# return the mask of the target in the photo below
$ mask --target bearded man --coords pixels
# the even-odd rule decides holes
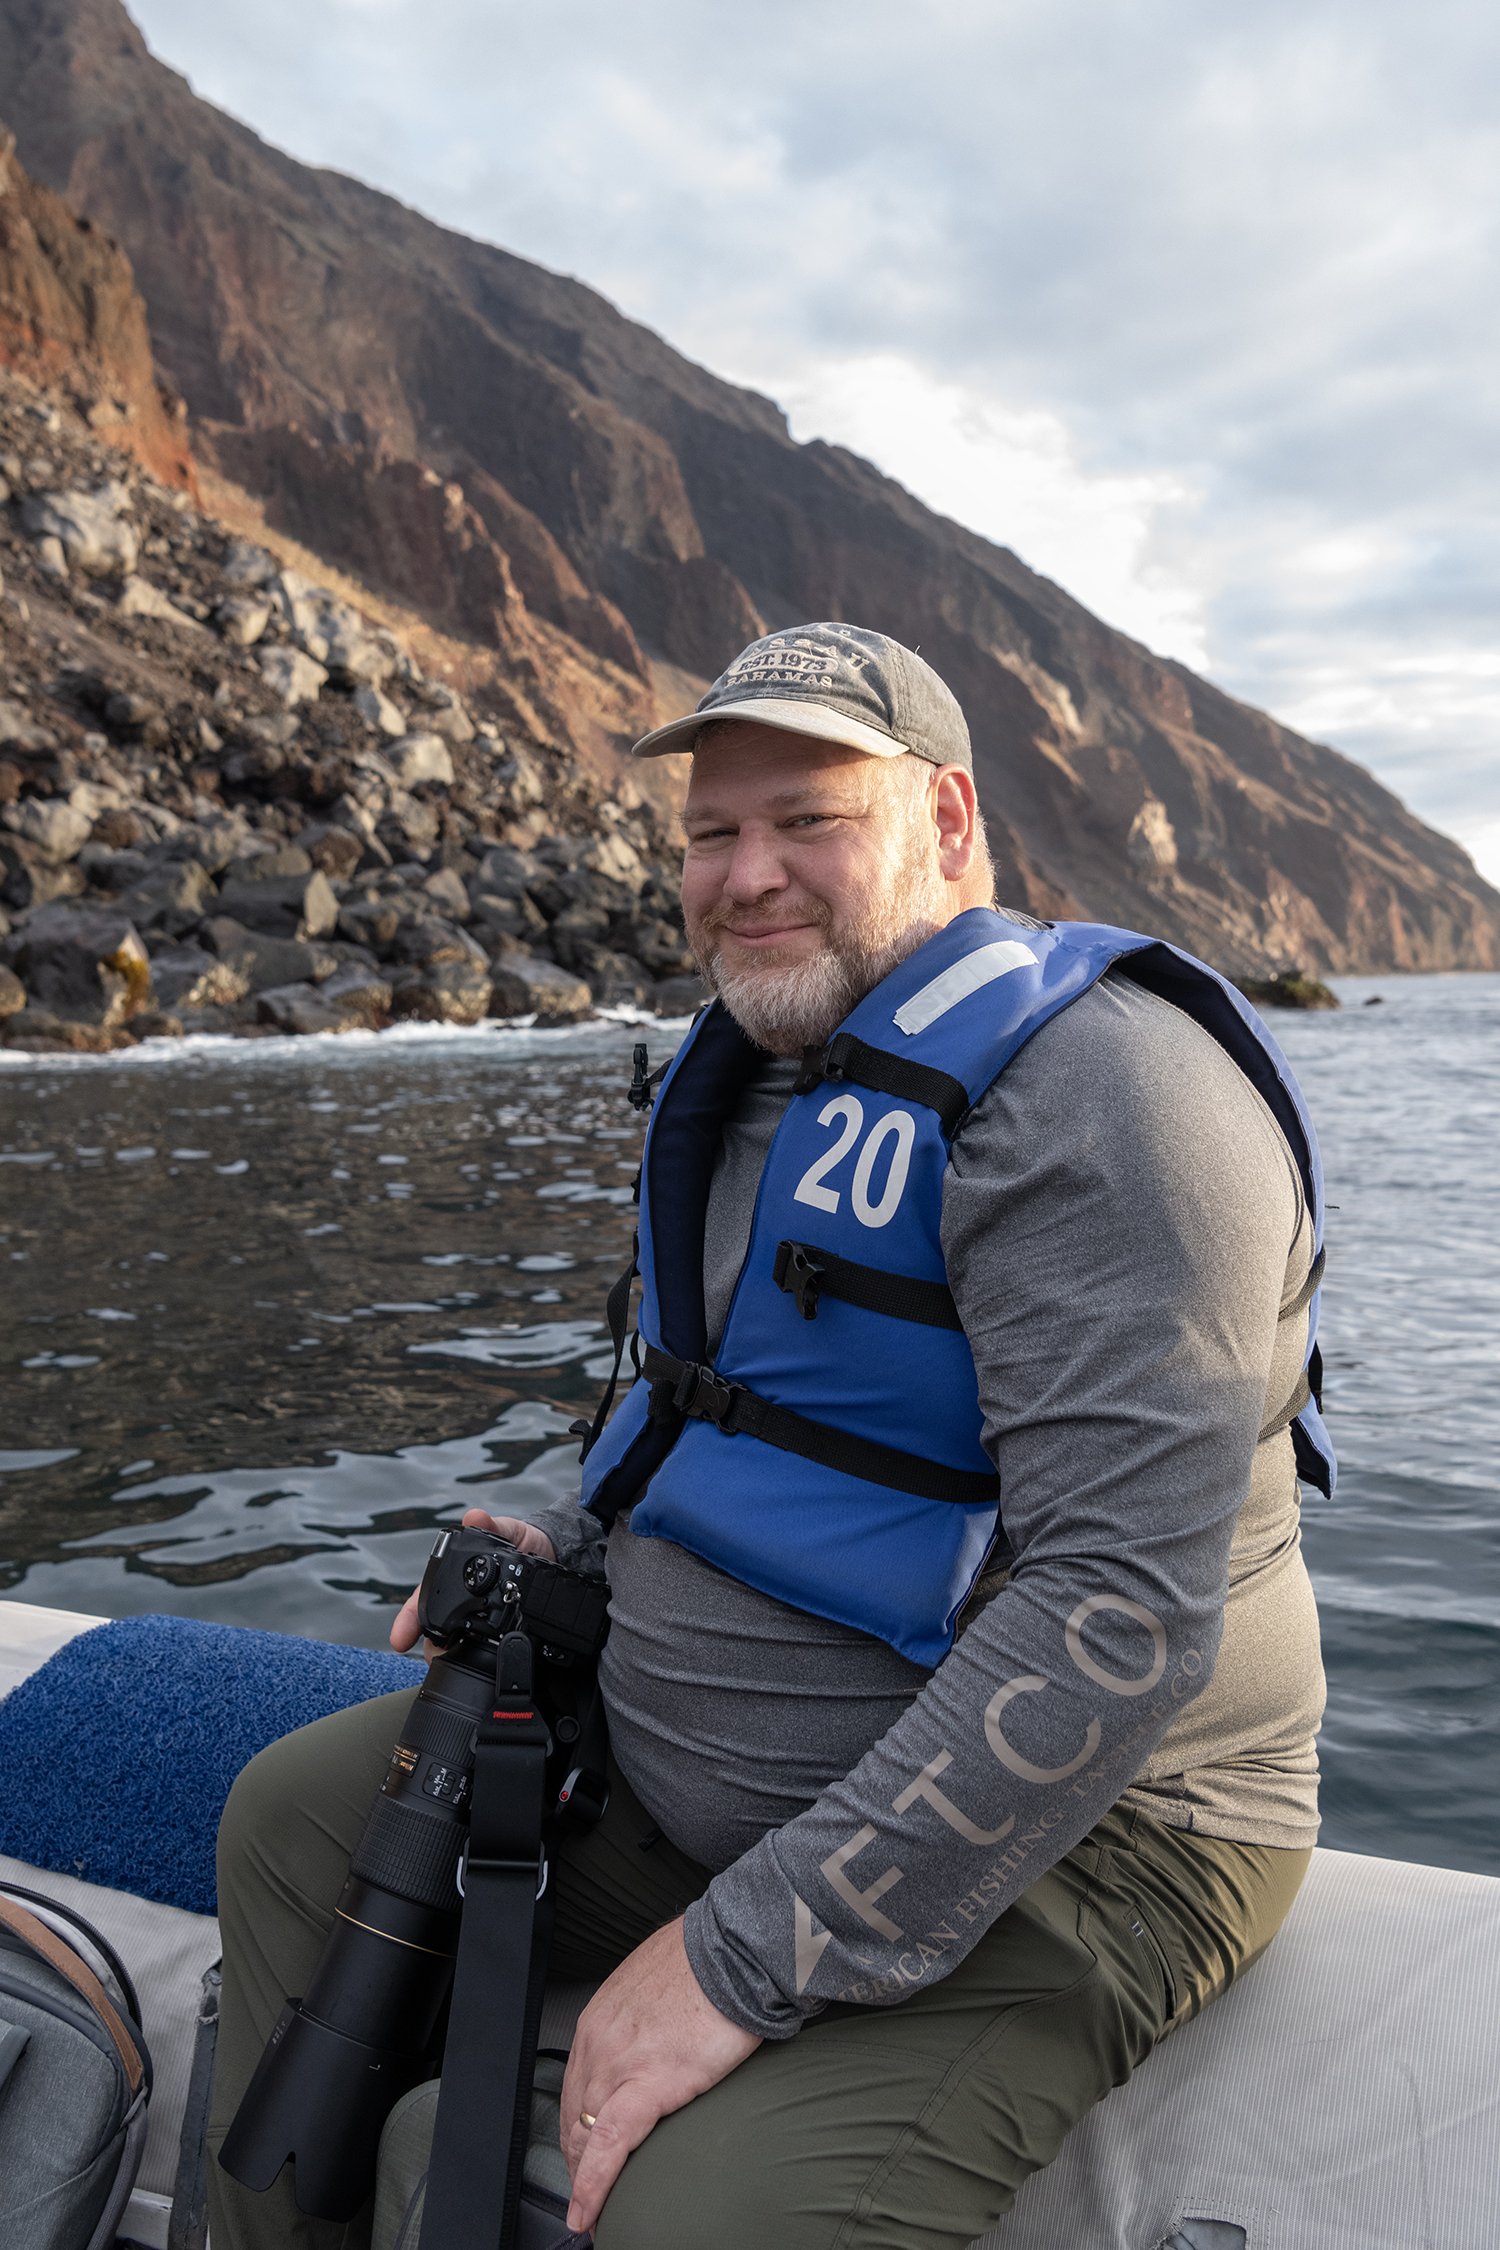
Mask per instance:
[[[1317,1827],[1315,1734],[1323,1703],[1316,1616],[1298,1541],[1298,1472],[1328,1486],[1333,1466],[1311,1394],[1321,1191],[1312,1131],[1285,1066],[1252,1014],[1212,972],[1147,937],[997,912],[961,710],[921,657],[879,633],[820,623],[769,635],[739,656],[691,716],[645,738],[640,755],[689,752],[683,914],[715,1006],[698,1018],[660,1089],[641,1184],[642,1377],[586,1453],[582,1498],[525,1523],[468,1514],[534,1552],[608,1574],[612,1623],[601,1672],[615,1770],[604,1822],[558,1850],[555,1973],[606,1980],[581,2018],[561,2102],[575,2226],[612,2250],[961,2250],[996,2221],[1077,2120],[1272,1939],[1304,1875]],[[302,1990],[405,1706],[387,1698],[304,1731],[254,1762],[232,1796],[220,1848],[226,1962],[220,2132],[287,1992]],[[217,2179],[212,2223],[217,2250],[356,2239]],[[409,1602],[391,1637],[410,1648],[419,1628]]]

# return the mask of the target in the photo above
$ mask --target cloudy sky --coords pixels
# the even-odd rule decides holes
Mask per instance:
[[[299,157],[349,170],[447,223],[582,278],[712,369],[778,397],[798,434],[851,444],[935,506],[1015,549],[1113,623],[1365,762],[1500,880],[1500,109],[1500,10],[1467,0],[1017,0],[656,0],[643,10],[587,0],[129,0],[150,44],[205,94]]]

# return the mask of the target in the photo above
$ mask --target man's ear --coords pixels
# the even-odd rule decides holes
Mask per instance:
[[[939,770],[933,801],[933,814],[938,833],[940,867],[945,880],[955,883],[963,882],[973,862],[978,833],[977,797],[972,776],[961,766],[947,766]]]

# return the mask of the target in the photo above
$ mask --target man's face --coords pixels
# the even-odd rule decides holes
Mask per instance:
[[[707,732],[696,749],[684,816],[687,839],[681,894],[688,936],[704,976],[752,1039],[773,1052],[791,1054],[824,1041],[856,1002],[964,904],[944,872],[937,770],[909,757],[889,761],[761,725],[728,722]]]

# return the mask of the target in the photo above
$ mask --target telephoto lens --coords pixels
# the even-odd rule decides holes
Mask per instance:
[[[462,1904],[458,1883],[473,1772],[475,1727],[492,1699],[495,1654],[483,1644],[435,1659],[415,1700],[351,1863],[328,1940],[305,1996],[287,2004],[257,2067],[221,2150],[220,2163],[250,2189],[269,2189],[287,2159],[295,2160],[295,2199],[300,2210],[324,2219],[349,2220],[371,2189],[381,2129],[393,2104],[435,2064],[438,2026],[448,1993]]]
[[[305,1995],[287,2002],[226,2135],[218,2162],[245,2187],[265,2191],[290,2159],[295,2165],[294,2200],[305,2214],[337,2221],[352,2219],[372,2191],[381,2130],[396,2100],[436,2066],[462,1913],[460,1878],[474,1780],[476,1731],[496,1699],[498,1651],[511,1631],[523,1628],[536,1656],[537,1691],[548,1716],[547,1787],[554,1818],[586,1826],[606,1801],[602,1748],[590,1764],[580,1745],[598,1716],[593,1664],[607,1632],[607,1593],[602,1583],[522,1553],[493,1534],[468,1528],[438,1534],[419,1591],[419,1619],[424,1636],[441,1646],[414,1701],[350,1866],[330,1933]]]

